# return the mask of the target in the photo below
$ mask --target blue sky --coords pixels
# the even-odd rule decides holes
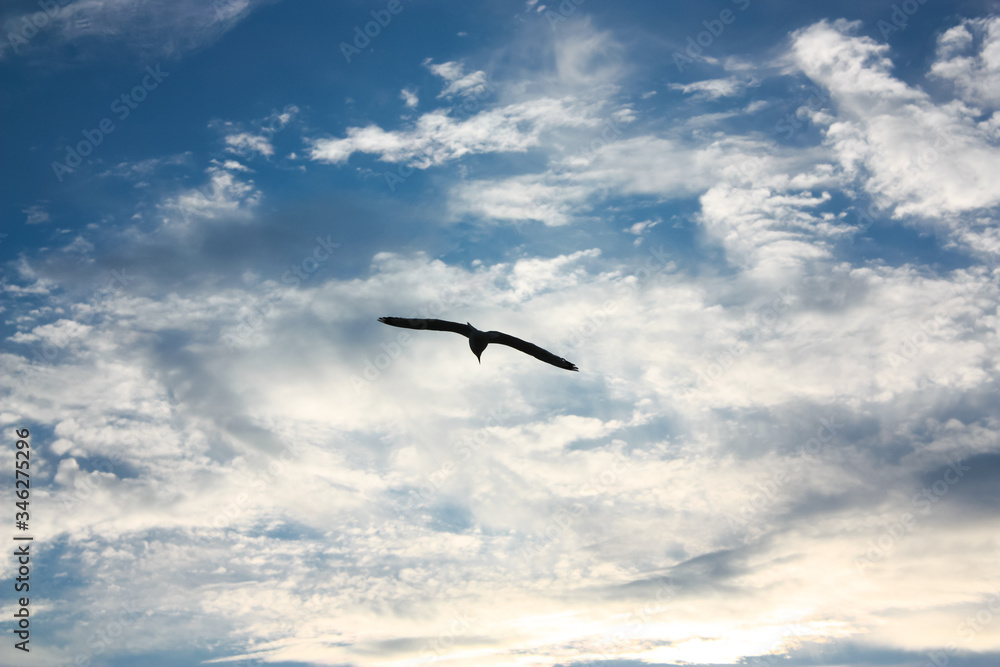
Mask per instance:
[[[1000,292],[1000,9],[995,2],[809,3],[745,0],[706,3],[366,2],[8,1],[0,12],[2,351],[0,424],[31,430],[32,650],[27,658],[4,639],[2,664],[607,665],[987,666],[1000,661],[998,303]],[[579,365],[576,375],[504,347],[490,346],[479,365],[458,336],[384,327],[380,315],[439,317],[522,336]],[[3,590],[13,590],[14,562],[5,558]]]

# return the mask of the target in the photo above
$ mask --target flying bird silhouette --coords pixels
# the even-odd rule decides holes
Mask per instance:
[[[379,321],[385,324],[402,328],[447,331],[458,333],[468,338],[470,347],[481,363],[480,355],[490,343],[506,345],[532,356],[540,360],[566,370],[573,371],[578,371],[576,365],[531,343],[498,331],[480,331],[468,323],[464,324],[436,319],[404,318],[396,317],[380,317]]]

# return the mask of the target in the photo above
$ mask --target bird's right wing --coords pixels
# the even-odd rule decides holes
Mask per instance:
[[[379,321],[389,325],[403,328],[429,330],[448,331],[460,334],[467,337],[469,336],[469,328],[467,324],[463,324],[436,319],[407,318],[395,317],[379,317]]]
[[[576,365],[534,344],[501,332],[489,331],[490,342],[508,346],[530,355],[540,360],[566,370],[575,371],[579,370]]]

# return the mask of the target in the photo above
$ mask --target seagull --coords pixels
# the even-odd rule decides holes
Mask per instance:
[[[468,323],[464,324],[436,319],[405,318],[397,317],[379,317],[379,321],[385,324],[402,328],[447,331],[458,333],[468,338],[470,347],[481,363],[480,355],[490,343],[506,345],[532,356],[540,360],[566,370],[573,371],[579,371],[576,365],[531,343],[498,331],[480,331]]]

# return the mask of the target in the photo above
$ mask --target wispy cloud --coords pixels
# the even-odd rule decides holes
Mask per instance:
[[[224,138],[227,145],[227,150],[233,153],[241,155],[247,155],[258,153],[268,157],[272,156],[274,152],[273,146],[267,138],[262,135],[256,135],[246,132],[228,135]]]
[[[36,204],[30,206],[22,211],[26,216],[25,223],[30,225],[48,222],[52,219],[43,204]]]
[[[221,0],[210,3],[181,0],[174,2],[163,0],[78,0],[70,3],[58,2],[29,6],[26,14],[7,12],[3,19],[7,33],[20,36],[21,40],[4,39],[0,44],[0,58],[7,59],[29,55],[36,57],[58,56],[62,59],[69,53],[75,53],[77,58],[98,58],[116,50],[125,50],[147,58],[175,58],[212,43],[245,18],[258,6],[268,0]],[[26,21],[35,27],[26,39],[22,33]],[[36,16],[40,13],[48,17],[39,27]]]
[[[455,96],[466,96],[483,94],[489,86],[488,75],[483,71],[477,71],[465,74],[463,64],[456,62],[448,62],[440,64],[435,64],[429,58],[423,63],[432,73],[444,79],[447,85],[437,97],[444,98]]]
[[[463,156],[482,153],[524,152],[539,144],[541,133],[554,128],[596,124],[596,120],[588,107],[555,99],[544,98],[485,111],[465,119],[456,119],[441,109],[421,115],[409,130],[387,131],[377,126],[347,128],[347,137],[340,139],[317,139],[313,141],[310,156],[313,160],[337,164],[345,162],[355,152],[370,153],[387,162],[401,162],[417,168],[426,168],[454,160]]]
[[[702,98],[711,100],[742,95],[747,88],[760,84],[752,79],[741,78],[733,76],[722,79],[713,79],[700,81],[688,84],[669,84],[671,89],[676,90]]]

